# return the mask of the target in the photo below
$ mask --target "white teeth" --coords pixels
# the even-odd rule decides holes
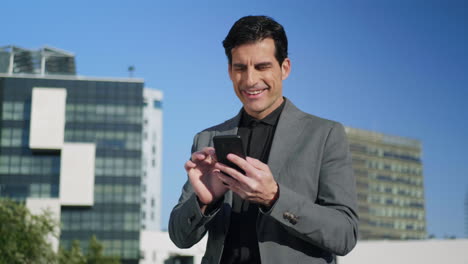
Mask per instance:
[[[264,90],[259,90],[255,91],[246,91],[246,93],[248,93],[250,95],[255,95],[259,94]]]

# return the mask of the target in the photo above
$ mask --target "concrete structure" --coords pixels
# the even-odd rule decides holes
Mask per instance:
[[[468,239],[459,240],[431,240],[385,241],[359,241],[356,247],[347,255],[343,257],[337,257],[337,264],[401,264],[427,264],[456,263],[463,264],[468,263]],[[189,249],[179,249],[171,241],[167,232],[155,232],[143,231],[141,234],[141,242],[142,258],[139,264],[169,264],[173,263],[188,264],[200,264],[203,256],[206,245],[206,235],[200,242]]]
[[[141,230],[159,231],[161,224],[161,208],[162,164],[162,114],[162,105],[163,95],[161,91],[147,88],[143,89],[143,116],[142,157],[142,189],[141,222]]]
[[[94,206],[95,162],[96,145],[88,143],[66,143],[62,149],[60,163],[61,161],[59,192],[60,204],[64,206]]]
[[[368,240],[389,239],[406,240],[427,238],[426,227],[424,190],[423,183],[423,172],[421,158],[421,143],[417,140],[383,134],[354,128],[346,127],[345,130],[347,134],[353,161],[353,167],[357,182],[358,201],[360,221],[360,239]]]
[[[359,241],[355,249],[344,257],[338,257],[338,264],[373,264],[377,263],[382,264],[430,264],[453,263],[463,264],[468,263],[468,240],[429,240],[407,241]]]
[[[62,149],[64,141],[65,119],[66,93],[66,89],[54,88],[56,89],[34,87],[32,91],[31,114],[29,134],[29,148],[36,150],[58,150]]]
[[[141,243],[140,247],[141,251],[141,255],[140,264],[189,264],[200,263],[204,254],[206,246],[207,236],[204,237],[199,243],[188,249],[181,249],[176,247],[171,241],[167,232],[157,231],[142,231],[140,236],[141,238]]]

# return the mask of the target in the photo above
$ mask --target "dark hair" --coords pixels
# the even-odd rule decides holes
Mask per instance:
[[[288,44],[286,34],[282,25],[281,25],[272,18],[265,16],[245,16],[236,21],[223,42],[223,46],[230,65],[232,62],[232,56],[231,52],[233,48],[237,47],[244,44],[248,44],[263,40],[267,38],[273,38],[275,45],[275,56],[280,65],[288,55]]]

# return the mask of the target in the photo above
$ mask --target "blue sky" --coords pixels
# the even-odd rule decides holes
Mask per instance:
[[[183,166],[189,156],[193,135],[200,130],[223,121],[236,114],[241,106],[234,93],[227,74],[227,63],[221,43],[233,23],[243,15],[262,14],[271,16],[284,25],[289,39],[292,73],[284,84],[284,94],[304,111],[340,122],[348,126],[422,140],[428,232],[442,238],[447,235],[464,236],[464,199],[468,186],[468,48],[468,3],[464,1],[405,1],[401,0],[385,1],[358,0],[354,1],[193,1],[86,1],[8,1],[2,4],[0,46],[12,44],[28,48],[37,48],[48,45],[75,53],[79,75],[106,77],[128,77],[128,65],[136,66],[135,77],[144,78],[146,86],[164,91],[163,213],[162,217],[163,229],[167,226],[170,210],[177,200],[186,177]]]

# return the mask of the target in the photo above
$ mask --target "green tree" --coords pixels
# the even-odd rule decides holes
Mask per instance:
[[[61,264],[86,264],[87,262],[86,257],[81,250],[80,246],[79,241],[76,240],[72,242],[72,246],[71,247],[68,251],[62,248],[60,248],[58,256],[59,262]]]
[[[40,215],[35,215],[31,214],[24,204],[18,203],[8,199],[0,198],[0,264],[25,264],[34,263],[43,264],[56,263],[57,256],[48,240],[49,235],[57,236],[57,224],[52,217],[51,213],[47,211]]]
[[[117,257],[104,256],[104,246],[99,242],[95,236],[92,236],[89,241],[87,254],[83,254],[80,245],[78,241],[73,241],[71,248],[68,250],[61,248],[57,254],[53,249],[48,238],[51,235],[57,237],[58,231],[58,223],[53,219],[52,215],[48,210],[39,215],[33,215],[24,204],[20,203],[4,198],[0,198],[0,264],[104,264],[121,264]]]
[[[104,248],[102,244],[99,242],[95,236],[92,236],[89,242],[89,245],[87,257],[87,264],[120,264],[120,262],[118,258],[109,256],[104,256],[103,252]]]
[[[68,250],[61,248],[59,252],[59,264],[120,264],[118,257],[104,256],[104,249],[103,245],[99,242],[95,236],[92,236],[89,241],[88,247],[88,251],[85,256],[82,251],[79,243],[77,240],[73,241],[71,248]]]

